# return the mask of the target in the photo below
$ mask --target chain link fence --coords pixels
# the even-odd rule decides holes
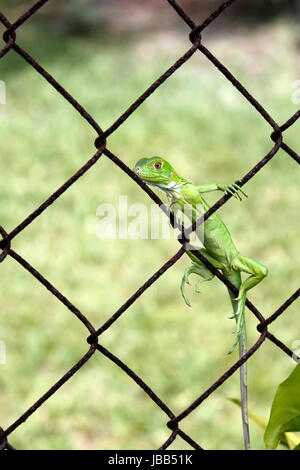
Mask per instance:
[[[119,167],[145,191],[154,202],[159,205],[169,218],[172,226],[176,227],[176,222],[167,208],[162,203],[158,196],[129,169],[120,158],[109,150],[106,144],[106,139],[119,128],[128,117],[159,87],[188,60],[196,53],[201,52],[216,68],[234,86],[265,120],[270,126],[271,147],[269,151],[238,183],[241,187],[252,178],[282,149],[300,165],[300,156],[284,142],[283,134],[300,116],[300,109],[284,123],[279,125],[266,110],[244,87],[218,59],[203,45],[201,33],[206,28],[234,2],[234,0],[225,1],[207,18],[200,25],[194,22],[177,1],[167,0],[170,6],[182,19],[189,29],[189,36],[192,46],[167,70],[107,129],[103,130],[88,112],[30,55],[17,44],[17,30],[49,0],[39,0],[12,24],[1,11],[0,20],[6,29],[3,35],[5,45],[0,51],[0,59],[13,50],[48,81],[49,85],[55,88],[94,129],[97,135],[95,142],[97,151],[80,169],[9,233],[0,225],[0,232],[3,238],[0,242],[0,264],[8,256],[16,261],[42,284],[82,322],[87,330],[88,350],[80,360],[69,370],[42,396],[13,423],[6,429],[0,428],[0,449],[14,450],[9,441],[9,436],[34,413],[38,411],[39,407],[87,363],[96,352],[105,356],[128,375],[156,404],[168,418],[167,425],[170,430],[169,438],[160,446],[159,450],[167,449],[178,436],[185,440],[193,449],[202,450],[201,444],[196,442],[180,428],[180,423],[217,389],[246,361],[257,351],[266,339],[272,342],[286,354],[298,362],[299,358],[291,350],[276,337],[268,331],[268,326],[278,318],[300,296],[300,288],[283,303],[272,315],[266,318],[248,299],[246,305],[259,321],[257,328],[259,335],[258,339],[243,356],[203,393],[179,414],[175,415],[172,411],[142,379],[118,357],[100,344],[101,334],[111,326],[153,283],[177,262],[185,253],[185,247],[192,232],[225,203],[231,196],[226,194],[221,198],[189,228],[184,230],[184,236],[177,238],[182,247],[158,270],[100,327],[91,324],[88,318],[52,284],[26,260],[11,248],[11,242],[80,178],[85,173],[92,168],[101,157],[106,156]],[[228,287],[235,293],[238,293],[234,286],[198,252],[192,252]],[[6,269],[4,263],[1,269]]]

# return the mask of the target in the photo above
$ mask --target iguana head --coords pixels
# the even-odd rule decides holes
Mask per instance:
[[[138,161],[133,169],[134,172],[144,181],[149,184],[157,186],[163,189],[170,189],[174,186],[187,181],[178,175],[174,169],[171,164],[161,157],[154,156],[150,158],[143,158]]]

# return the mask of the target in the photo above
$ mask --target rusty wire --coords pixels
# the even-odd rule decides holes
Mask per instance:
[[[119,358],[99,343],[99,337],[106,330],[161,276],[185,254],[185,244],[193,230],[230,199],[230,195],[223,196],[194,224],[185,231],[185,236],[179,239],[181,245],[180,249],[135,292],[104,324],[97,328],[89,322],[88,318],[27,261],[11,248],[11,241],[56,200],[104,155],[117,165],[145,191],[155,203],[159,205],[170,219],[172,225],[177,224],[168,209],[163,205],[158,196],[129,169],[122,160],[107,148],[106,139],[121,126],[140,105],[197,51],[201,52],[245,98],[271,127],[270,139],[274,142],[269,151],[238,183],[242,186],[267,164],[281,148],[300,165],[300,156],[283,141],[283,132],[293,125],[300,116],[300,109],[282,125],[277,124],[266,110],[243,86],[231,73],[203,44],[201,33],[236,0],[225,1],[207,18],[200,24],[195,23],[175,0],[167,0],[169,4],[190,28],[189,38],[192,44],[185,54],[181,57],[148,88],[105,132],[88,112],[30,55],[17,44],[17,30],[49,0],[39,0],[13,23],[10,23],[4,14],[0,12],[0,21],[6,28],[3,37],[5,45],[0,51],[0,58],[13,50],[22,57],[60,93],[81,115],[93,127],[97,134],[95,145],[98,151],[80,169],[9,233],[0,225],[1,239],[0,244],[0,264],[8,255],[28,271],[84,324],[88,331],[88,349],[84,356],[68,371],[42,396],[13,423],[4,430],[0,427],[0,449],[14,450],[7,438],[51,396],[89,361],[97,350],[121,369],[145,392],[168,417],[167,425],[170,430],[170,436],[158,449],[165,450],[179,436],[197,450],[202,450],[201,446],[179,428],[179,424],[185,418],[219,387],[246,361],[256,352],[267,338],[289,356],[297,359],[294,353],[276,337],[268,331],[268,325],[281,315],[300,296],[300,288],[293,294],[271,315],[267,319],[248,299],[246,305],[259,321],[257,329],[260,334],[258,339],[246,353],[188,407],[176,416],[171,410],[136,373]],[[237,292],[234,286],[198,252],[193,252],[232,292]]]

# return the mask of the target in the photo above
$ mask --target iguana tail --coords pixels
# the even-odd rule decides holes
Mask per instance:
[[[245,293],[240,300],[236,299],[237,295],[233,293],[228,289],[232,304],[235,318],[240,335],[234,343],[230,351],[232,352],[238,340],[239,342],[239,357],[241,358],[247,351],[246,330],[246,326],[244,316],[244,310],[246,297]],[[240,379],[241,401],[241,407],[243,428],[244,442],[246,451],[250,449],[250,440],[248,420],[248,409],[247,386],[247,367],[246,362],[240,367]],[[233,271],[229,274],[224,272],[225,277],[238,289],[240,289],[241,283],[241,274],[237,271]]]

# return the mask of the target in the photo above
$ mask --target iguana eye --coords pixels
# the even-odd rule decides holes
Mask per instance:
[[[161,169],[162,165],[162,162],[157,161],[156,163],[155,161],[154,168],[158,170]]]

